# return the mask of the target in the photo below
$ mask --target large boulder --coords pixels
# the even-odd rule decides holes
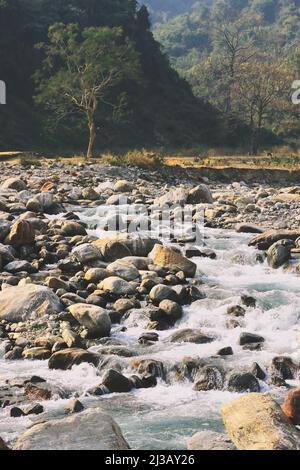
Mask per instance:
[[[124,438],[120,429],[116,422],[100,408],[95,408],[61,419],[57,419],[42,423],[37,424],[28,429],[17,441],[14,446],[13,450],[128,450],[129,446]]]
[[[215,451],[216,450],[236,450],[234,445],[226,434],[205,430],[207,431],[201,431],[192,436],[188,441],[187,446],[188,450],[202,450],[206,451],[211,450]]]
[[[14,286],[7,288],[0,292],[0,320],[5,320],[11,322],[19,322],[40,317],[48,314],[59,313],[63,308],[57,295],[50,289],[46,287],[33,284],[27,284],[23,286]]]
[[[196,187],[190,190],[188,196],[187,203],[190,204],[194,204],[207,203],[212,204],[214,201],[210,190],[208,186],[204,184],[201,184]]]
[[[180,205],[181,207],[187,203],[188,196],[188,192],[186,189],[180,188],[175,188],[177,189],[172,189],[164,195],[155,199],[153,204],[161,207],[164,206]]]
[[[7,243],[12,245],[17,246],[29,245],[33,243],[35,239],[35,231],[32,223],[28,220],[21,220],[19,219],[13,224],[7,237]]]
[[[105,373],[102,379],[102,384],[112,393],[125,393],[130,392],[133,387],[133,382],[116,370],[114,369],[110,369],[105,372]]]
[[[72,221],[66,221],[62,223],[61,227],[62,233],[66,236],[71,237],[79,235],[85,236],[87,233],[84,227],[80,223]]]
[[[224,423],[228,434],[238,450],[300,450],[300,432],[294,427],[278,405],[269,394],[249,393],[233,400],[222,407],[221,411]]]
[[[176,272],[183,271],[186,277],[194,277],[196,272],[197,267],[196,264],[191,261],[179,253],[170,248],[157,244],[156,244],[150,255],[155,265],[160,266],[167,269],[172,272]]]
[[[282,409],[284,413],[288,416],[294,425],[300,425],[300,388],[297,388],[290,390],[287,395],[282,406]]]
[[[71,305],[68,309],[74,318],[82,325],[87,328],[90,337],[98,338],[110,336],[111,323],[110,318],[107,312],[103,308],[93,305],[81,303]]]
[[[267,261],[269,266],[275,269],[279,268],[286,263],[290,259],[290,255],[291,249],[294,245],[293,241],[288,239],[284,239],[276,242],[270,246],[267,252]]]
[[[97,366],[99,362],[100,356],[96,354],[83,349],[77,348],[70,348],[55,352],[50,358],[48,363],[49,369],[55,369],[66,370],[71,369],[74,365],[78,365],[84,362],[86,362]]]
[[[93,244],[95,246],[99,249],[101,254],[106,261],[114,261],[128,256],[147,257],[153,248],[159,241],[155,239],[148,237],[135,234],[120,233],[120,234],[115,235],[94,241]]]
[[[261,250],[267,250],[271,245],[280,240],[287,239],[295,241],[300,235],[300,230],[280,230],[272,229],[257,235],[252,238],[249,243],[249,246],[254,246]]]

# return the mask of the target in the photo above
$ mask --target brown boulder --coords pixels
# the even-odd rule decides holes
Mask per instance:
[[[157,244],[156,243],[153,250],[150,255],[155,265],[160,266],[167,269],[172,272],[176,272],[183,271],[186,277],[194,277],[196,272],[197,267],[196,264],[191,261],[179,253],[170,248]]]
[[[17,220],[13,225],[7,238],[7,243],[16,246],[29,245],[33,243],[35,239],[35,231],[33,226],[31,222],[27,220]]]
[[[282,409],[285,414],[290,418],[294,425],[300,425],[300,388],[296,388],[289,391],[282,406]]]

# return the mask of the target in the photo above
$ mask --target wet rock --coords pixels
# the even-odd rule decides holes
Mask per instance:
[[[233,354],[233,349],[229,346],[230,347],[225,347],[218,350],[217,355],[224,356],[233,355],[234,353]]]
[[[173,287],[173,290],[177,293],[178,301],[181,305],[189,305],[198,300],[203,300],[201,299],[207,298],[206,297],[205,293],[200,291],[196,286],[183,286],[179,285]]]
[[[204,203],[213,204],[214,201],[212,195],[208,186],[204,184],[201,184],[196,187],[190,190],[188,195],[187,202],[189,204],[197,204]]]
[[[10,231],[11,227],[11,222],[3,220],[0,220],[0,241],[1,241],[5,240]]]
[[[160,361],[153,359],[137,359],[131,362],[131,366],[132,368],[137,370],[137,372],[141,375],[149,375],[149,374],[157,378],[161,378],[164,379],[165,377],[165,371],[164,364]]]
[[[255,308],[256,306],[256,299],[250,296],[246,295],[242,295],[241,298],[241,303],[247,307],[251,307]]]
[[[185,276],[191,278],[195,276],[197,265],[179,253],[170,248],[157,244],[154,248],[150,255],[152,260],[155,265],[165,268],[174,273],[176,273],[180,271],[184,271]]]
[[[8,244],[15,246],[29,245],[33,243],[35,238],[35,231],[33,226],[31,222],[27,220],[17,220],[12,226],[6,240]]]
[[[111,276],[103,280],[99,285],[99,289],[112,294],[118,296],[133,294],[134,292],[134,288],[130,283],[125,280],[115,276]]]
[[[128,205],[132,204],[132,200],[126,196],[124,195],[112,195],[107,199],[106,204],[107,205],[117,206]]]
[[[246,312],[244,308],[238,305],[236,305],[234,306],[228,307],[227,312],[227,314],[232,315],[236,317],[242,317],[244,316]]]
[[[6,451],[10,450],[8,446],[6,444],[0,436],[0,450],[6,450]]]
[[[280,240],[271,245],[267,252],[267,261],[269,266],[275,269],[279,268],[280,267],[286,263],[290,258],[290,253],[292,246],[293,248],[293,242],[292,244],[291,240],[285,239],[287,240]]]
[[[290,380],[295,378],[295,375],[299,367],[290,357],[284,356],[278,356],[274,358],[273,357],[272,363],[270,369],[270,374],[272,378],[278,377],[284,380]]]
[[[266,250],[272,245],[276,242],[280,240],[287,239],[295,241],[300,235],[300,230],[279,230],[273,229],[262,233],[252,238],[249,243],[249,246],[255,246],[261,250]]]
[[[229,374],[228,380],[228,390],[232,392],[244,393],[247,392],[260,392],[260,386],[258,381],[256,377],[252,374],[248,372],[242,372],[234,371]]]
[[[113,275],[121,278],[126,280],[127,281],[131,281],[138,278],[139,276],[139,272],[137,268],[132,264],[128,262],[121,259],[122,260],[119,260],[115,261],[107,266],[107,270]]]
[[[239,340],[239,344],[243,346],[244,345],[246,345],[254,343],[261,343],[265,341],[265,340],[262,336],[251,333],[244,332],[240,334]]]
[[[31,415],[38,415],[43,413],[44,412],[44,408],[42,405],[38,404],[33,404],[35,405],[30,405],[24,408],[24,412],[26,416]]]
[[[37,360],[45,360],[49,359],[51,355],[51,351],[48,349],[43,348],[39,347],[34,347],[36,348],[25,349],[22,354],[22,357],[23,355],[24,359]]]
[[[24,416],[25,414],[21,409],[17,407],[13,407],[12,409],[11,407],[10,413],[10,417],[17,418]]]
[[[291,420],[294,425],[300,425],[300,388],[296,388],[291,390],[290,390],[285,398],[284,402],[282,406],[282,409],[286,416]]]
[[[99,355],[90,352],[83,349],[76,348],[72,349],[68,348],[60,351],[55,352],[50,358],[47,366],[51,369],[59,369],[64,370],[71,369],[74,365],[78,365],[84,362],[86,362],[97,366],[100,358]]]
[[[266,378],[266,374],[259,365],[258,363],[254,362],[250,370],[250,374],[251,373],[257,378],[261,380],[265,380]]]
[[[25,387],[25,395],[31,400],[50,400],[52,396],[52,391],[50,387],[47,383],[43,383],[37,384],[28,383]]]
[[[61,419],[57,419],[37,424],[28,429],[17,441],[14,446],[13,450],[114,450],[129,450],[129,445],[125,440],[118,425],[110,416],[106,414],[99,408],[95,408]],[[63,440],[60,436],[64,436]]]
[[[141,376],[134,375],[130,377],[130,381],[133,383],[133,387],[137,389],[148,388],[156,387],[157,383],[156,377],[150,374],[147,375]]]
[[[300,438],[299,433],[282,411],[280,407],[272,398],[269,394],[250,393],[236,399],[223,406],[221,411],[226,430],[238,450],[300,450]]]
[[[83,199],[88,199],[86,200],[94,201],[100,199],[100,195],[91,187],[87,187],[82,190],[82,195]]]
[[[189,342],[198,344],[202,344],[209,343],[215,340],[214,339],[214,338],[208,336],[204,334],[203,334],[201,330],[193,329],[181,329],[176,331],[170,336],[166,339],[170,342],[180,343],[185,342]]]
[[[116,370],[112,369],[108,369],[105,373],[102,379],[102,385],[103,385],[112,393],[125,393],[130,392],[133,387],[133,383],[126,377]]]
[[[106,337],[110,335],[111,326],[111,322],[107,311],[100,307],[94,305],[84,304],[74,304],[67,309],[77,321],[88,330],[89,336],[95,338],[99,338]]]
[[[216,390],[221,390],[223,387],[223,375],[221,371],[217,367],[209,366],[204,366],[196,375],[194,383],[193,390],[199,391]]]
[[[227,435],[222,433],[210,431],[201,431],[192,436],[188,441],[187,446],[188,450],[216,451],[217,450],[234,450],[236,449],[234,445],[230,439]]]
[[[71,414],[78,413],[84,410],[84,406],[83,405],[80,401],[76,399],[73,399],[69,401],[66,406],[66,412]]]
[[[177,299],[177,295],[175,291],[170,287],[163,284],[159,284],[157,285],[151,289],[149,296],[153,303],[157,305],[163,301],[163,300],[167,300],[176,301]]]
[[[8,288],[0,292],[0,320],[5,320],[11,322],[18,322],[33,318],[37,318],[49,314],[59,313],[62,309],[62,306],[58,297],[54,294],[52,290],[43,286],[32,284],[27,284],[23,286],[17,286]]]
[[[183,310],[181,306],[178,303],[171,300],[165,299],[159,303],[159,308],[163,311],[166,316],[168,321],[172,324],[181,319],[183,315]]]
[[[145,332],[138,338],[138,342],[141,344],[146,344],[154,342],[156,342],[159,340],[159,336],[157,333],[153,332]]]
[[[113,304],[114,311],[115,309],[121,316],[125,314],[128,311],[135,308],[139,308],[140,306],[140,302],[135,299],[121,299],[123,298],[119,299]]]

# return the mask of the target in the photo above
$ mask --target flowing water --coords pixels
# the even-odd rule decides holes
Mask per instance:
[[[256,251],[248,246],[249,235],[207,228],[205,232],[207,246],[216,251],[217,259],[193,258],[198,266],[198,275],[204,282],[201,288],[207,295],[205,299],[197,301],[184,309],[184,317],[176,324],[176,328],[199,328],[204,332],[217,338],[210,344],[175,344],[162,341],[173,331],[159,332],[160,340],[145,357],[161,360],[166,364],[177,362],[187,356],[209,357],[215,354],[220,347],[231,346],[235,354],[225,359],[231,365],[241,368],[250,367],[254,361],[259,363],[263,369],[270,364],[273,357],[279,355],[287,355],[298,361],[300,360],[300,348],[295,339],[300,317],[300,278],[295,274],[279,269],[275,271],[256,261]],[[186,440],[197,431],[210,429],[219,431],[223,429],[220,413],[220,407],[237,395],[226,391],[215,391],[199,392],[193,391],[191,382],[171,383],[159,382],[156,388],[136,390],[128,394],[113,394],[95,398],[83,397],[83,392],[102,381],[94,367],[86,364],[77,365],[70,371],[49,371],[46,361],[3,361],[0,342],[0,386],[8,379],[33,375],[38,375],[78,396],[85,406],[101,406],[115,418],[132,448],[145,449],[186,449]],[[0,436],[10,443],[38,417],[9,418],[9,409],[0,410]],[[227,307],[239,303],[241,294],[247,294],[257,298],[257,307],[248,309],[240,328],[226,329]],[[260,334],[266,339],[262,351],[245,351],[238,344],[238,338],[242,331]],[[128,322],[126,332],[121,332],[116,325],[112,335],[128,344],[136,343],[137,338],[144,330],[144,323],[137,326]],[[50,401],[41,402],[49,416],[63,416],[66,400],[55,399]],[[262,391],[269,391],[280,401],[286,389],[268,387],[265,383],[261,382]],[[79,215],[90,224],[95,214],[95,209]],[[88,233],[101,235],[101,231],[95,228]],[[298,385],[297,381],[289,382]]]

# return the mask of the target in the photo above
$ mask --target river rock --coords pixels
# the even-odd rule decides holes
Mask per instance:
[[[110,335],[111,325],[111,321],[107,312],[103,308],[93,305],[80,303],[69,306],[68,310],[77,321],[87,329],[90,337],[97,338],[107,337]]]
[[[294,425],[300,425],[300,388],[296,388],[291,390],[290,390],[285,398],[284,402],[282,406],[282,409],[286,416],[291,420]]]
[[[241,233],[255,233],[259,234],[263,233],[263,229],[253,224],[238,223],[235,227],[236,232]]]
[[[256,343],[261,343],[265,341],[265,340],[262,336],[251,333],[243,332],[242,334],[241,332],[239,339],[239,343],[240,345],[244,345]]]
[[[132,183],[131,183],[126,180],[120,180],[116,182],[113,189],[116,192],[130,192],[133,188],[133,187]]]
[[[126,377],[116,370],[114,369],[110,369],[105,372],[105,373],[102,379],[102,385],[103,385],[112,393],[126,393],[131,391],[133,387],[133,383]]]
[[[188,194],[187,203],[190,204],[197,204],[204,203],[213,204],[214,201],[210,190],[207,185],[203,184],[201,184],[196,187],[190,190]]]
[[[117,260],[107,266],[107,269],[112,275],[117,276],[127,281],[131,281],[138,278],[139,276],[139,272],[137,268],[132,264],[122,259],[121,260]]]
[[[187,446],[188,450],[216,451],[217,450],[234,450],[236,449],[234,445],[230,439],[227,435],[222,433],[210,431],[201,431],[192,436],[188,441]]]
[[[221,371],[217,367],[209,366],[204,366],[196,375],[194,382],[193,390],[199,391],[216,390],[221,390],[223,387],[223,375]]]
[[[287,239],[295,241],[300,235],[300,230],[280,230],[272,229],[256,236],[251,239],[248,246],[255,246],[261,250],[266,250],[272,245],[276,242],[280,240]]]
[[[276,242],[270,246],[267,252],[267,261],[269,266],[275,269],[279,268],[286,263],[290,259],[290,255],[291,249],[294,245],[294,244],[291,240],[286,239],[280,240]]]
[[[16,177],[12,177],[7,179],[2,183],[2,188],[5,189],[10,189],[14,190],[18,192],[25,190],[26,190],[27,187],[25,182],[21,179]]]
[[[87,270],[84,277],[86,281],[96,284],[108,277],[110,277],[110,274],[106,269],[102,268],[91,268]]]
[[[119,234],[94,241],[93,243],[100,251],[102,255],[106,261],[114,261],[118,259],[130,256],[145,257],[151,252],[153,248],[159,241],[150,237],[133,234],[121,233]]]
[[[176,301],[177,299],[177,293],[170,287],[163,284],[158,284],[151,289],[149,296],[152,301],[156,304],[158,305],[161,301],[166,300],[166,299]]]
[[[194,278],[197,268],[196,264],[191,261],[179,253],[170,248],[157,244],[154,248],[150,255],[155,265],[160,266],[167,269],[172,272],[176,273],[180,271],[183,271],[186,277]]]
[[[0,319],[12,322],[19,322],[40,317],[44,315],[58,313],[62,310],[62,306],[58,297],[51,289],[43,286],[32,284],[27,284],[23,286],[15,286],[5,289],[0,292]]]
[[[4,241],[9,233],[11,228],[11,222],[4,220],[0,220],[0,241]]]
[[[129,446],[123,436],[119,427],[115,421],[100,408],[93,408],[86,411],[61,419],[50,420],[44,423],[36,424],[30,428],[18,439],[12,450],[114,450],[128,450]]]
[[[51,354],[50,350],[45,348],[37,347],[33,347],[35,348],[25,349],[22,354],[22,357],[23,355],[24,359],[37,360],[45,360],[50,358]]]
[[[235,399],[222,407],[221,411],[225,427],[231,439],[238,450],[300,450],[300,434],[285,415],[278,404],[272,398],[269,394],[251,393]]]
[[[260,392],[260,386],[258,381],[256,377],[251,373],[247,372],[242,372],[234,371],[229,374],[228,380],[228,390],[232,392],[236,392],[240,393],[247,392]]]
[[[111,276],[103,280],[99,285],[99,289],[112,294],[119,296],[131,294],[135,293],[134,292],[134,288],[130,283],[125,280],[115,276]]]
[[[85,228],[79,223],[78,222],[70,221],[65,221],[61,226],[62,233],[66,236],[71,237],[78,235],[82,235],[83,236],[87,235]]]
[[[12,226],[8,235],[7,239],[7,243],[12,244],[10,245],[16,246],[29,245],[33,243],[35,238],[35,231],[33,226],[29,220],[17,220]]]
[[[74,365],[78,365],[84,362],[86,362],[97,366],[99,362],[100,356],[96,354],[90,352],[83,349],[76,348],[68,349],[64,349],[60,351],[55,352],[50,358],[48,363],[49,369],[57,369],[66,370],[71,369]]]
[[[0,436],[0,450],[6,450],[6,451],[10,450],[8,446],[6,444]]]
[[[84,410],[84,406],[83,405],[80,401],[76,399],[71,399],[67,404],[65,409],[67,413],[72,413],[70,414],[78,413]]]
[[[84,243],[76,247],[72,250],[72,255],[75,259],[77,261],[82,264],[86,264],[95,260],[103,259],[102,258],[102,256],[99,250],[93,245],[88,243]]]
[[[172,189],[164,195],[155,199],[154,201],[154,205],[161,206],[170,206],[177,205],[184,206],[187,202],[188,196],[188,192],[186,189],[180,188],[175,188],[177,189]]]
[[[208,336],[204,334],[203,334],[201,330],[193,329],[181,329],[176,331],[173,334],[167,338],[168,341],[177,343],[188,342],[199,344],[209,343],[215,340],[214,339],[214,338]]]
[[[159,309],[161,309],[166,315],[168,319],[171,323],[173,323],[181,319],[183,315],[183,310],[181,306],[178,303],[168,299],[164,299],[166,300],[162,300],[159,304]]]

